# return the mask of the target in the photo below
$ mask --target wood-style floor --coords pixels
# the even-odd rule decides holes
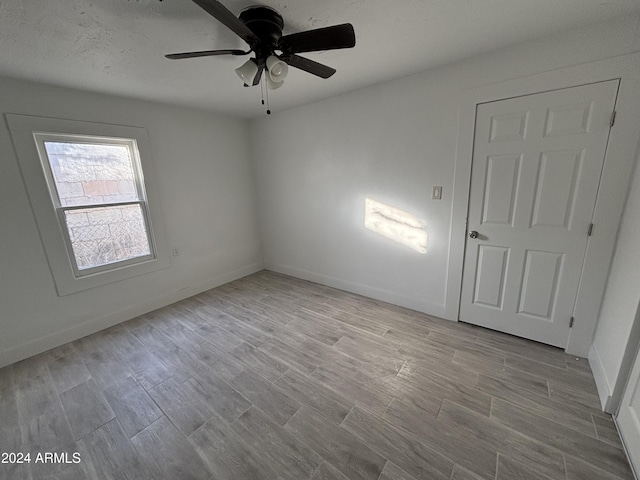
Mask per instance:
[[[79,479],[356,480],[448,480],[616,480],[633,478],[611,417],[600,411],[593,378],[587,362],[549,347],[468,325],[449,322],[323,286],[263,271],[0,370],[0,452],[31,452],[31,464],[0,465],[0,478]],[[80,453],[81,463],[49,464],[35,463],[37,452],[67,453],[71,463],[75,452]]]

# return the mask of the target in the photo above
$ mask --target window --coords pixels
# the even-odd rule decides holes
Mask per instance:
[[[7,119],[22,174],[30,199],[44,248],[59,296],[121,280],[167,267],[170,262],[163,231],[158,202],[154,202],[153,166],[151,162],[146,131],[141,128],[82,122],[67,120],[7,114]]]
[[[52,201],[69,251],[76,275],[83,275],[122,265],[148,260],[154,256],[149,227],[144,188],[136,143],[134,139],[123,139],[34,133]]]

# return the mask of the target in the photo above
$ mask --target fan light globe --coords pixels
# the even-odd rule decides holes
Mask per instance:
[[[274,82],[269,75],[266,76],[266,80],[267,88],[270,90],[274,90],[279,88],[284,85],[284,81]]]
[[[288,72],[288,65],[284,62],[275,56],[272,55],[267,58],[266,62],[266,66],[268,71],[268,78],[274,83],[282,83],[286,77]],[[276,87],[270,88],[274,89],[278,87]]]
[[[239,78],[247,85],[252,85],[255,77],[258,71],[258,67],[253,58],[248,60],[240,67],[234,70]]]

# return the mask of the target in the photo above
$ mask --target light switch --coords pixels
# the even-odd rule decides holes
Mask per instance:
[[[437,200],[441,200],[442,196],[442,186],[434,186],[433,189],[432,195],[432,199]]]

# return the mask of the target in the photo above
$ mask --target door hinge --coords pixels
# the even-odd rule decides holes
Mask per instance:
[[[593,229],[594,225],[592,222],[589,226],[587,234],[588,236],[592,236]]]
[[[615,122],[616,115],[616,111],[614,110],[611,115],[610,120],[610,127],[613,127]]]
[[[569,328],[572,328],[574,323],[574,318],[573,315],[570,319],[569,326]]]

